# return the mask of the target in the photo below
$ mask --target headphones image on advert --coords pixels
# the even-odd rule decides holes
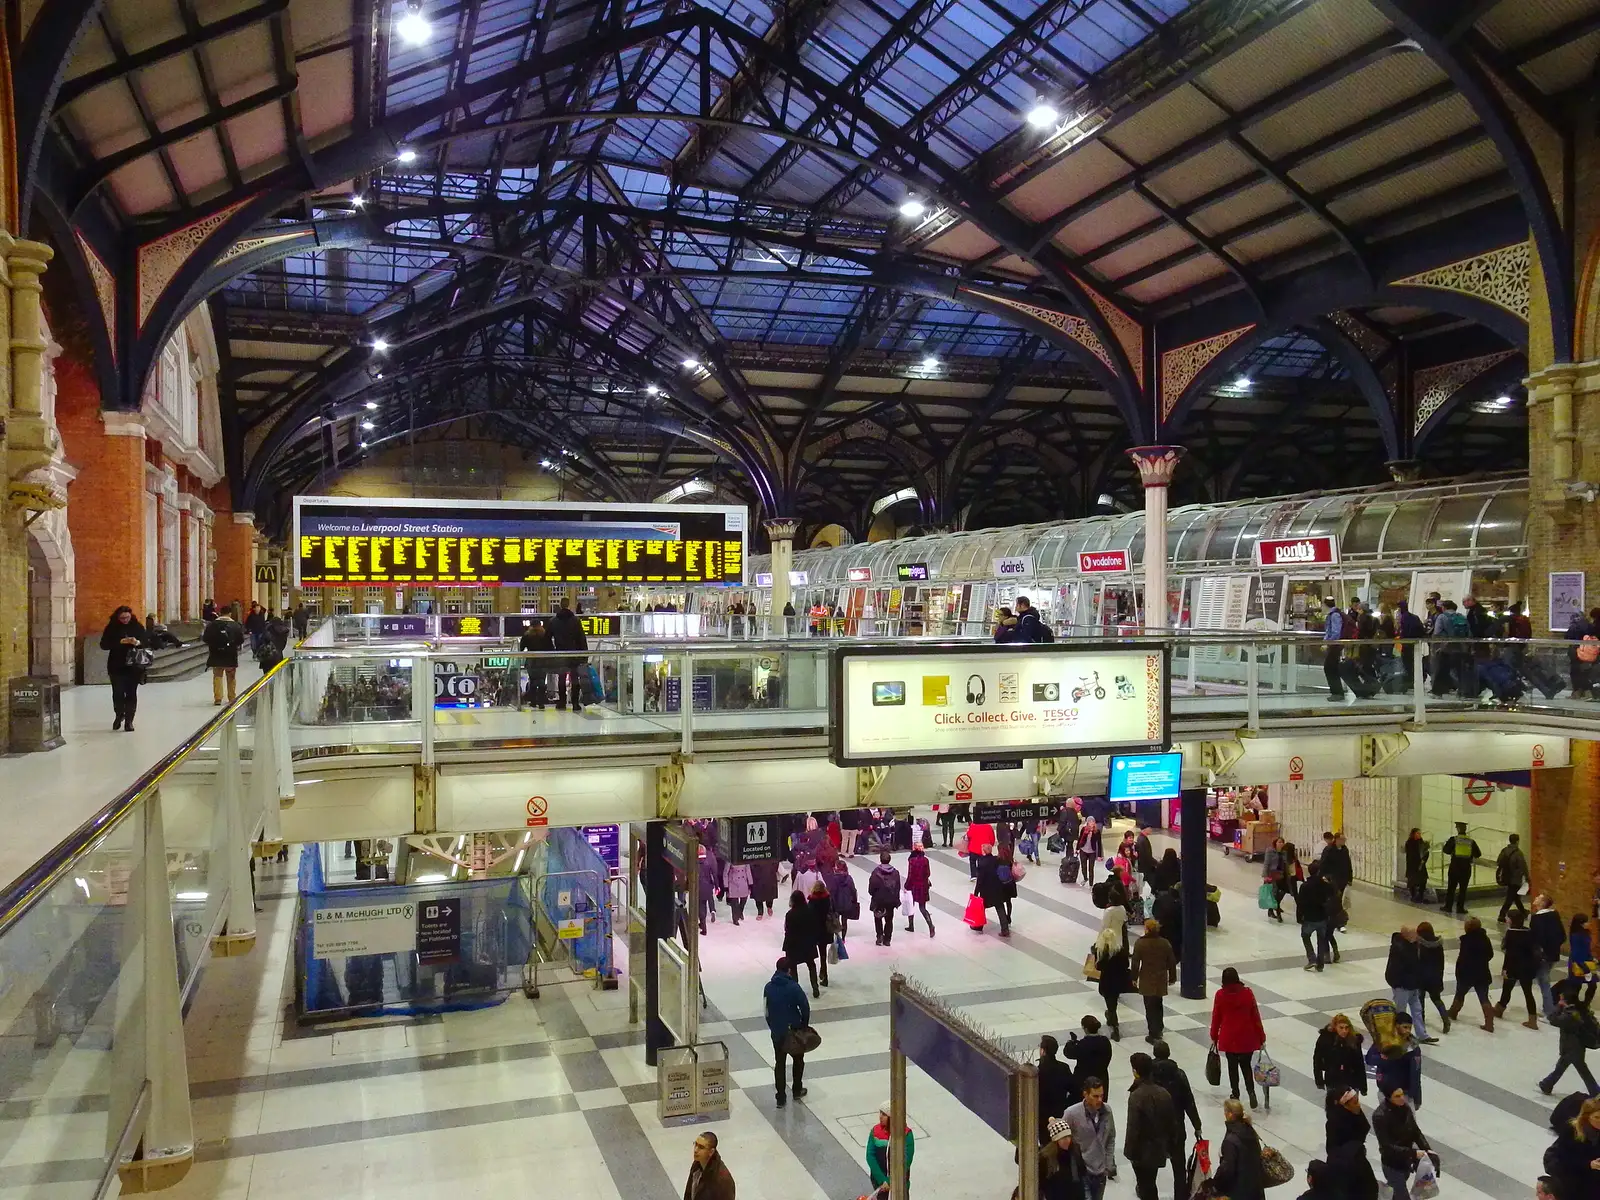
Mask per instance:
[[[966,688],[966,699],[968,703],[977,706],[981,706],[985,703],[986,691],[984,679],[979,674],[973,674],[968,677]]]

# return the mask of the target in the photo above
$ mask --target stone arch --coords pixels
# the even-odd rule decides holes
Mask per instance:
[[[29,673],[54,677],[69,685],[76,677],[75,558],[64,508],[41,514],[28,528],[28,581]]]

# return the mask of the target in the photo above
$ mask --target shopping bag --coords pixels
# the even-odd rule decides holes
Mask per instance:
[[[1038,843],[1036,837],[1032,835],[1022,837],[1018,844],[1018,848],[1024,857],[1031,858],[1036,855]]]
[[[808,1053],[818,1048],[822,1039],[814,1028],[808,1025],[793,1027],[785,1036],[785,1051],[792,1055]]]
[[[1084,961],[1083,966],[1083,974],[1086,980],[1093,981],[1099,981],[1101,973],[1095,953],[1091,948]]]
[[[1052,834],[1047,839],[1046,844],[1046,848],[1050,853],[1061,854],[1065,849],[1065,843],[1063,838],[1058,834]]]
[[[903,889],[900,910],[901,915],[909,921],[914,915],[914,902],[909,889]]]
[[[1413,1197],[1438,1196],[1438,1173],[1430,1155],[1424,1154],[1418,1159],[1411,1191]],[[1424,1188],[1432,1188],[1425,1192]]]
[[[1271,883],[1262,883],[1258,889],[1258,908],[1264,911],[1274,911],[1278,905],[1275,885]]]
[[[968,836],[966,832],[957,833],[954,843],[954,848],[959,856],[965,856],[968,852]]]
[[[1025,877],[1027,873],[1027,868],[1023,865],[1019,863],[1011,865],[1011,882],[1019,881]]]
[[[1211,1163],[1208,1140],[1198,1139],[1188,1157],[1187,1163],[1189,1184],[1188,1194],[1192,1197],[1203,1194],[1211,1174]]]
[[[1255,1053],[1252,1062],[1252,1074],[1255,1081],[1265,1087],[1276,1087],[1281,1085],[1281,1072],[1267,1051],[1263,1048]]]
[[[830,965],[837,964],[839,960],[839,939],[836,935],[833,940],[829,943],[827,951],[827,958]]]
[[[847,961],[849,957],[846,943],[842,935],[835,936],[834,943],[835,956],[833,961],[838,962]]]
[[[1205,1063],[1205,1078],[1208,1085],[1215,1087],[1220,1086],[1222,1074],[1221,1057],[1217,1047],[1214,1042],[1208,1051]]]
[[[963,917],[964,922],[971,928],[980,930],[986,925],[986,911],[984,903],[980,896],[974,894],[969,897]]]

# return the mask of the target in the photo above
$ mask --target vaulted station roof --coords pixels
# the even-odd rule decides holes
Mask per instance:
[[[107,265],[132,267],[105,337],[120,372],[137,374],[162,317],[210,302],[228,355],[225,402],[240,504],[281,512],[285,496],[377,449],[465,424],[562,466],[578,494],[644,498],[696,477],[777,513],[862,527],[878,496],[915,486],[918,524],[1005,523],[1085,512],[1100,492],[1133,489],[1121,449],[1157,437],[1190,447],[1179,493],[1213,498],[1374,481],[1398,458],[1439,473],[1515,467],[1527,454],[1519,389],[1527,312],[1526,244],[1541,210],[1504,113],[1557,130],[1569,119],[1600,48],[1600,0],[1472,0],[1442,8],[1410,0],[651,0],[34,0],[38,29],[56,5],[89,14],[42,123],[34,210],[90,287]],[[1427,273],[1484,260],[1475,292]]]

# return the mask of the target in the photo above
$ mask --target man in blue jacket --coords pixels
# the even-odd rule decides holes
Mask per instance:
[[[1329,699],[1333,701],[1343,701],[1345,697],[1341,673],[1342,647],[1338,644],[1344,635],[1344,615],[1333,596],[1325,597],[1325,620],[1323,638],[1325,644],[1324,661],[1324,670],[1329,692]]]
[[[773,1044],[776,1103],[778,1107],[786,1106],[785,1059],[790,1055],[785,1043],[791,1030],[809,1025],[809,1000],[797,981],[790,976],[787,958],[778,958],[774,974],[764,989],[766,1018]],[[804,1067],[803,1054],[795,1053],[793,1057],[793,1093],[798,1100],[808,1091],[802,1085]]]

